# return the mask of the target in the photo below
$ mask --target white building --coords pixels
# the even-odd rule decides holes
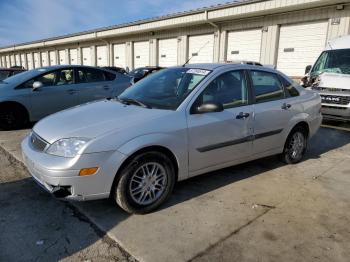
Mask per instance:
[[[165,16],[68,35],[0,48],[0,66],[5,67],[16,65],[21,65],[29,69],[43,66],[61,64],[78,64],[98,66],[116,66],[133,68],[149,65],[169,66],[183,64],[192,56],[190,63],[205,62],[218,62],[230,60],[248,60],[259,61],[264,64],[276,65],[278,69],[293,77],[302,76],[306,66],[314,63],[328,41],[337,37],[350,34],[350,0],[247,0],[219,5]]]

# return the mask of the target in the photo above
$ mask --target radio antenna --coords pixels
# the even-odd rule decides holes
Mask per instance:
[[[184,66],[190,62],[190,61],[194,56],[194,54],[199,54],[200,52],[210,41],[207,41],[198,51],[197,53],[192,53],[192,55],[182,66],[182,67],[186,67]]]

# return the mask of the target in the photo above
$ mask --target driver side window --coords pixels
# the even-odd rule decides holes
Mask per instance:
[[[212,81],[205,89],[195,102],[196,106],[199,106],[205,103],[212,102],[219,103],[223,105],[225,110],[226,109],[242,106],[248,104],[248,91],[246,79],[244,71],[236,71],[238,70],[224,73]]]

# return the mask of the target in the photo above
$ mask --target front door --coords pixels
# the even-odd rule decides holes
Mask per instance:
[[[74,78],[73,69],[62,69],[55,71],[44,74],[26,82],[25,85],[32,87],[34,82],[37,81],[41,82],[44,85],[40,88],[32,91],[30,96],[31,100],[31,106],[32,116],[34,120],[38,120],[46,116],[51,114],[76,105],[78,104],[78,94],[74,84]]]
[[[253,128],[252,123],[253,109],[248,100],[248,90],[245,72],[236,70],[223,73],[211,82],[199,96],[196,100],[193,106],[198,106],[207,102],[214,102],[223,104],[225,111],[212,113],[194,114],[188,113],[187,119],[188,123],[189,149],[189,169],[190,173],[196,172],[206,168],[223,165],[230,162],[243,160],[250,156],[252,149],[252,132]]]

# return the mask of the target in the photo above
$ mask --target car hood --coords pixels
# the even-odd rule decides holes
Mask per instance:
[[[62,111],[45,118],[39,122],[34,126],[33,131],[49,143],[52,143],[63,138],[79,137],[90,138],[95,138],[111,132],[115,132],[120,130],[124,130],[148,121],[165,116],[171,112],[167,110],[148,109],[132,105],[124,105],[115,100],[105,100],[103,101],[93,102]]]
[[[350,90],[350,75],[341,74],[333,73],[323,73],[319,75],[319,86],[321,87],[330,88],[343,89]]]

